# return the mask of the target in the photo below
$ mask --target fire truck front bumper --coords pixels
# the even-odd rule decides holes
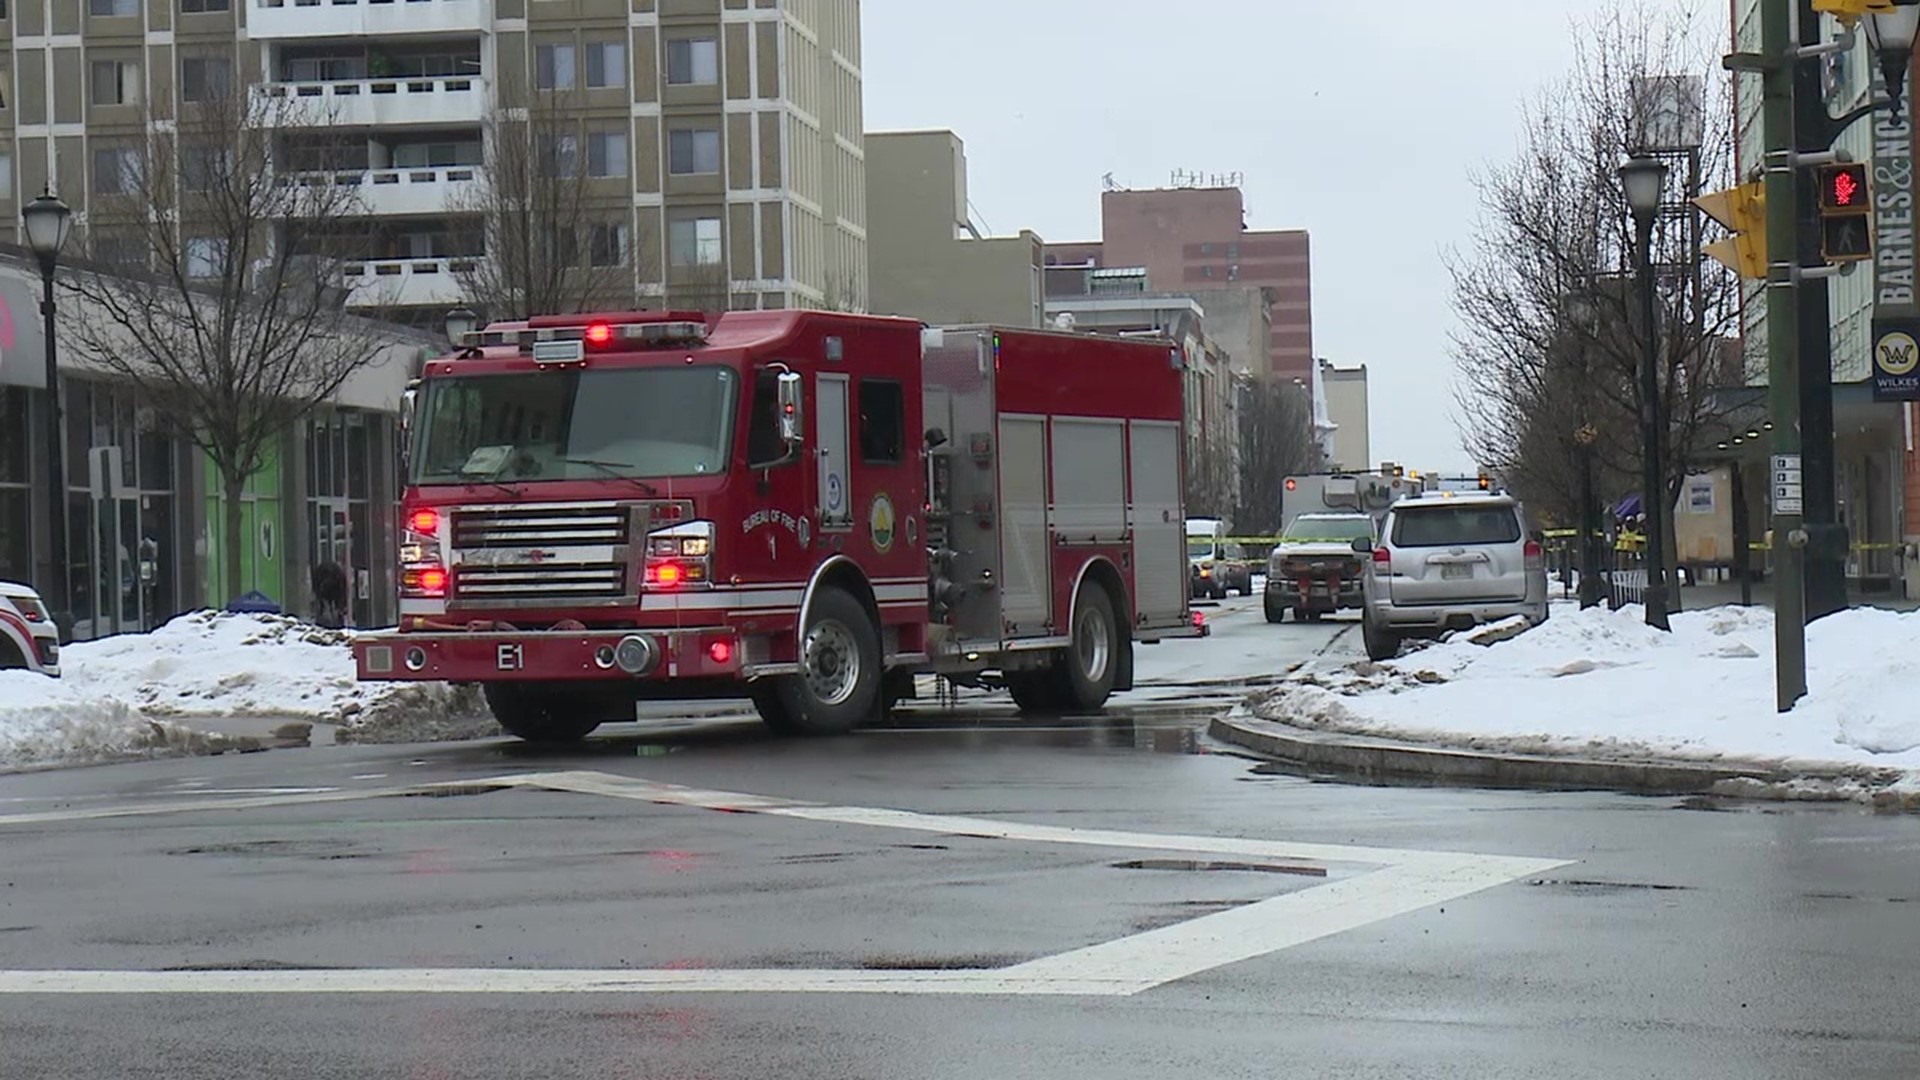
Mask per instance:
[[[613,680],[742,677],[745,660],[740,637],[730,629],[711,628],[551,631],[407,632],[357,636],[352,645],[360,681],[444,681],[448,682]]]

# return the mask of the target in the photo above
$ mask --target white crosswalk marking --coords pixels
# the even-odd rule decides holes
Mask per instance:
[[[835,806],[754,794],[709,790],[582,770],[511,775],[435,784],[347,791],[301,790],[239,798],[202,798],[0,815],[0,826],[250,809],[391,797],[522,788],[939,835],[992,837],[1018,842],[1281,860],[1341,867],[1322,884],[1152,930],[998,969],[972,971],[737,969],[613,970],[477,968],[221,971],[0,970],[0,995],[44,994],[477,993],[802,993],[1125,996],[1435,905],[1565,865],[1565,860],[1081,828],[874,808]]]

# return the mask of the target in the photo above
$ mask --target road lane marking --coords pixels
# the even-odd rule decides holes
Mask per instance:
[[[524,788],[852,826],[1045,844],[1247,857],[1371,867],[1321,884],[1182,922],[998,969],[978,970],[691,969],[637,970],[468,968],[223,971],[0,970],[0,996],[28,994],[293,993],[802,993],[1127,996],[1566,866],[1570,860],[1060,826],[879,808],[837,806],[780,797],[699,788],[587,770],[568,770],[355,791],[299,791],[245,798],[183,800],[0,816],[0,826],[297,805]]]

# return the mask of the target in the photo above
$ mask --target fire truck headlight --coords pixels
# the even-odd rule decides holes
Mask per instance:
[[[647,587],[659,589],[678,589],[708,586],[712,579],[712,560],[715,532],[713,523],[708,521],[691,521],[668,526],[652,531],[647,540],[644,582]]]

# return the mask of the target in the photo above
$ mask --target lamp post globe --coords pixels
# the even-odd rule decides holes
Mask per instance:
[[[470,309],[461,306],[450,311],[445,315],[445,332],[450,342],[456,346],[461,346],[463,337],[479,328],[480,321],[478,315]]]
[[[1650,157],[1633,157],[1619,167],[1619,174],[1627,203],[1636,218],[1644,221],[1650,218],[1659,206],[1669,168],[1663,160]]]
[[[1920,33],[1920,6],[1909,2],[1885,12],[1871,13],[1866,16],[1866,28],[1869,44],[1879,63],[1893,115],[1898,118],[1916,35]]]
[[[44,268],[49,268],[56,261],[70,234],[72,223],[72,211],[65,202],[49,191],[35,198],[23,210],[24,229],[29,246],[39,258]]]

